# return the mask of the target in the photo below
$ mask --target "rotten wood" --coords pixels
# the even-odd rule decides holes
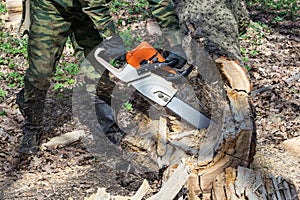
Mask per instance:
[[[283,200],[298,199],[297,193],[290,188],[290,187],[294,188],[293,184],[289,182],[282,177],[276,177],[272,174],[263,174],[257,171],[247,168],[243,167],[239,167],[236,169],[229,167],[222,173],[218,175],[212,189],[212,200],[221,200],[225,199],[236,200],[244,200],[248,199],[255,200],[267,200],[272,199]]]

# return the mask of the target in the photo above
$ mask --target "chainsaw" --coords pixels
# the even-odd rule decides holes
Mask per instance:
[[[176,97],[178,89],[172,80],[176,80],[188,75],[192,71],[193,65],[191,65],[186,71],[179,71],[168,66],[163,56],[156,49],[146,42],[142,42],[134,49],[125,53],[126,61],[122,68],[115,67],[106,61],[102,56],[105,51],[103,48],[97,48],[94,53],[95,59],[118,79],[123,82],[133,87],[141,94],[145,97],[161,106],[166,107],[180,117],[193,126],[198,129],[207,128],[211,121],[208,117],[183,101]],[[167,72],[168,76],[165,78],[153,72],[160,70]]]

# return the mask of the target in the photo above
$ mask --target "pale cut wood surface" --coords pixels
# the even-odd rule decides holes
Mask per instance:
[[[237,61],[229,60],[230,59],[223,57],[221,57],[215,60],[215,61],[217,65],[218,65],[221,71],[225,76],[229,83],[229,85],[232,89],[240,91],[244,91],[248,94],[251,90],[251,85],[248,77],[244,68],[241,67]]]

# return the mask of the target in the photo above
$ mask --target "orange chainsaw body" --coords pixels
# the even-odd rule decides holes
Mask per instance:
[[[161,54],[153,47],[148,43],[146,42],[141,42],[136,48],[126,53],[126,60],[128,64],[129,64],[137,69],[140,67],[141,63],[146,61],[151,64],[153,59],[155,58],[159,59],[156,61],[160,62],[164,62],[165,60]]]
[[[163,56],[153,47],[148,43],[144,41],[143,41],[134,49],[126,53],[126,59],[127,63],[134,67],[134,68],[139,69],[142,63],[145,62],[149,64],[152,64],[154,59],[157,61],[155,62],[165,62],[165,60]],[[170,67],[169,66],[165,66],[161,68],[169,73],[176,74],[176,71]]]

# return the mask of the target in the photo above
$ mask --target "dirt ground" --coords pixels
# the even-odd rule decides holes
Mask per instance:
[[[296,184],[298,191],[300,191],[300,153],[296,148],[300,143],[292,143],[292,148],[283,143],[300,137],[300,52],[300,20],[292,22],[288,21],[272,24],[270,28],[252,25],[245,37],[241,39],[241,47],[245,51],[243,55],[249,57],[246,63],[250,68],[249,73],[253,87],[253,101],[256,111],[257,145],[257,152],[253,163],[251,167],[285,177],[289,179]],[[5,115],[0,115],[0,199],[83,199],[96,192],[98,187],[105,187],[111,194],[126,195],[131,195],[138,189],[144,177],[130,174],[124,177],[128,169],[126,163],[124,169],[122,165],[112,164],[109,154],[96,154],[90,151],[88,144],[83,141],[77,142],[63,148],[40,151],[37,155],[28,157],[18,158],[16,150],[21,138],[21,124],[23,119],[15,103],[15,96],[21,88],[9,89],[4,101],[0,105],[0,110],[5,111]],[[44,135],[41,143],[47,142],[49,138],[75,130],[82,129],[88,131],[87,127],[80,125],[72,115],[72,90],[56,91],[52,87],[48,94],[45,113],[48,117],[44,121]],[[147,174],[147,178],[153,188],[159,187],[158,174]],[[19,72],[24,74],[26,66],[23,56],[18,58]],[[259,20],[268,22],[269,18],[252,12],[252,20]],[[6,80],[1,80],[1,88],[8,88]],[[73,60],[67,51],[64,59]],[[1,52],[1,58],[7,57],[7,52]],[[7,66],[0,64],[1,70],[6,71]]]
[[[257,140],[257,152],[252,167],[273,173],[291,179],[297,186],[299,193],[300,185],[300,153],[299,149],[300,123],[300,78],[299,74],[300,70],[300,22],[299,18],[294,23],[288,20],[279,22],[272,22],[273,18],[267,14],[258,13],[253,11],[251,12],[252,20],[258,20],[270,24],[271,29],[259,28],[259,35],[251,27],[247,34],[250,38],[241,40],[241,47],[246,49],[250,53],[248,65],[251,66],[250,75],[253,86],[252,96],[256,112]],[[258,43],[259,45],[253,44]]]

